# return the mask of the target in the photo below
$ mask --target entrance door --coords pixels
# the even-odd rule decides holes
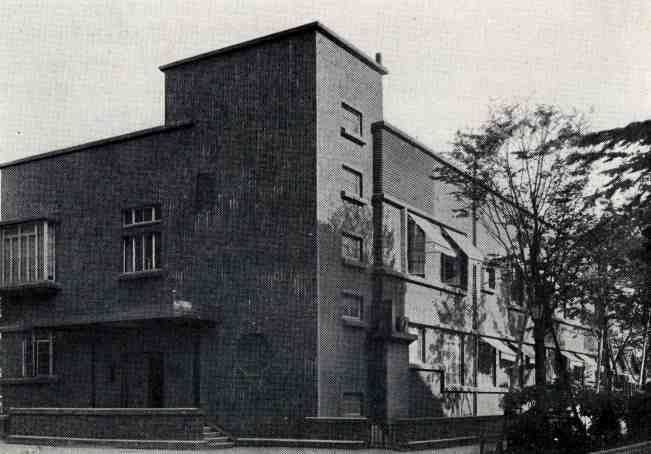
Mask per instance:
[[[143,353],[129,353],[122,356],[120,371],[121,379],[121,406],[124,408],[141,408],[146,406],[145,395],[147,387],[146,382],[146,371]]]
[[[140,408],[144,407],[155,408],[161,408],[164,404],[164,373],[163,354],[160,352],[148,352],[144,353],[130,353],[123,356],[121,364],[121,403],[123,408]]]
[[[164,401],[163,387],[164,381],[163,354],[158,352],[145,353],[147,380],[147,407],[154,408],[159,408],[163,407]]]

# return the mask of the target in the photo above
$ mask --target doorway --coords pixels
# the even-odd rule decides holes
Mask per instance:
[[[124,408],[162,408],[164,405],[164,360],[163,353],[159,352],[145,352],[143,353],[130,353],[123,355],[121,363],[121,406]]]

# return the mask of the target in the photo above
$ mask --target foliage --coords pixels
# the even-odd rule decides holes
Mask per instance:
[[[624,127],[598,131],[587,134],[578,142],[578,146],[585,149],[572,155],[569,162],[579,162],[590,166],[594,164],[610,166],[601,172],[608,178],[605,184],[600,187],[593,196],[610,198],[619,193],[625,193],[632,189],[634,190],[627,202],[630,208],[648,209],[651,191],[651,120],[632,123]]]
[[[584,121],[580,115],[564,112],[553,106],[544,105],[530,106],[516,104],[496,107],[488,119],[477,131],[458,132],[454,143],[455,148],[451,156],[467,170],[462,172],[450,166],[442,165],[435,169],[435,175],[453,188],[452,193],[460,203],[459,215],[474,216],[505,251],[500,266],[512,266],[519,270],[523,285],[524,301],[529,316],[536,312],[534,319],[534,334],[538,355],[544,352],[544,339],[553,328],[553,316],[559,304],[558,292],[566,287],[563,283],[573,280],[575,270],[567,266],[568,257],[573,249],[574,238],[584,221],[582,194],[587,178],[565,162],[569,151],[578,141],[584,128]],[[536,380],[539,385],[545,383],[544,360],[536,357]]]
[[[512,392],[505,396],[503,403],[507,417],[507,426],[506,435],[510,454],[527,453],[570,453],[575,454],[608,448],[631,440],[634,431],[623,429],[633,417],[643,420],[651,417],[650,408],[643,405],[648,404],[648,397],[639,401],[645,404],[636,404],[636,414],[631,411],[634,406],[628,405],[622,395],[614,393],[599,393],[589,388],[577,388],[573,390],[574,398],[571,400],[568,388],[555,385],[549,385],[544,388],[545,408],[541,409],[536,404],[539,391],[535,386]],[[570,405],[570,401],[574,402],[575,408]],[[641,398],[636,396],[631,402]]]
[[[651,436],[651,386],[647,386],[647,391],[633,395],[628,404],[627,413],[625,418],[630,438],[638,440],[648,440]]]

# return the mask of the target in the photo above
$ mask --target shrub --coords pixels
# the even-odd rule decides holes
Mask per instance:
[[[544,401],[541,409],[536,406],[537,391],[535,386],[511,392],[504,397],[503,406],[507,420],[506,436],[510,453],[532,453],[577,454],[607,448],[621,443],[630,437],[631,433],[644,433],[649,427],[643,422],[651,417],[651,399],[648,394],[627,404],[621,395],[614,393],[598,393],[589,388],[575,387],[571,389],[557,385],[547,385],[544,390]],[[630,429],[628,435],[623,428],[624,422]],[[633,422],[634,417],[637,421],[636,426]]]

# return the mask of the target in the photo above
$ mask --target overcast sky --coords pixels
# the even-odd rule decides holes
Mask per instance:
[[[492,100],[509,101],[526,99],[589,112],[593,129],[604,129],[651,118],[651,3],[647,0],[485,0],[427,1],[347,1],[333,0],[289,1],[112,0],[100,1],[68,0],[1,0],[0,15],[0,162],[161,124],[163,117],[163,75],[157,68],[162,64],[318,19],[371,56],[380,51],[390,74],[384,78],[385,119],[439,151],[447,151],[455,131],[478,125],[485,116]]]

